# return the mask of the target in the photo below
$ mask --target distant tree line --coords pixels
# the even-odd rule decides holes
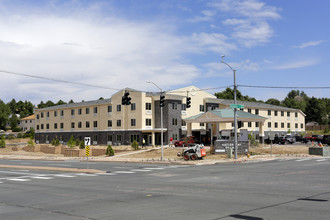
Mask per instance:
[[[256,100],[254,97],[244,96],[238,89],[236,93],[237,100],[244,101],[257,102],[286,107],[290,108],[299,109],[306,114],[306,119],[305,117],[306,122],[316,122],[320,124],[326,125],[330,125],[330,98],[321,98],[309,97],[304,91],[294,90],[290,91],[287,95],[284,100],[281,101],[277,99],[273,98],[269,99],[265,102],[261,100]],[[220,99],[234,99],[234,92],[232,88],[228,88],[221,92],[215,93],[215,96]]]

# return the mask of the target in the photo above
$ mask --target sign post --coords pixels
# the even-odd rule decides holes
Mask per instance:
[[[269,137],[269,138],[271,142],[271,152],[270,153],[272,157],[272,144],[275,137],[275,133],[271,131],[270,130]]]
[[[90,149],[89,148],[91,142],[91,138],[89,137],[85,137],[84,139],[86,152],[87,162],[87,169],[89,169],[88,158],[90,153],[89,152]]]

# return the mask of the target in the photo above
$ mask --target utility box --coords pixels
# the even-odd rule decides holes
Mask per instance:
[[[314,155],[325,156],[327,156],[325,157],[330,156],[330,147],[310,147],[309,150],[309,155]]]

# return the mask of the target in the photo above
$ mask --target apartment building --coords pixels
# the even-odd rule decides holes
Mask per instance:
[[[19,126],[23,132],[31,130],[29,129],[31,128],[35,128],[35,115],[33,115],[20,119]]]
[[[135,140],[142,144],[143,138],[150,145],[160,145],[161,141],[161,124],[160,93],[144,92],[138,91],[130,88],[126,88],[111,96],[111,99],[106,99],[61,105],[35,110],[35,128],[36,134],[35,138],[37,143],[49,143],[57,137],[60,141],[67,142],[72,135],[77,139],[83,140],[86,137],[91,137],[93,145],[104,145],[108,144],[117,145],[129,144]],[[187,135],[187,125],[184,119],[196,115],[219,108],[229,108],[233,101],[217,99],[215,96],[194,86],[191,86],[166,92],[165,97],[165,104],[163,108],[163,128],[164,144],[168,144],[170,138],[177,140],[186,135]],[[242,129],[247,129],[258,134],[259,127],[263,126],[263,130],[266,136],[269,130],[279,132],[279,134],[285,133],[290,129],[291,132],[300,132],[305,130],[305,115],[299,110],[264,104],[247,102],[238,102],[246,107],[243,110],[261,116],[268,117],[263,125],[254,122],[244,123]],[[194,123],[191,125],[192,131],[192,135],[203,140],[211,136],[210,125],[206,123]],[[122,97],[127,90],[131,99],[131,105],[122,105]],[[232,130],[232,123],[220,123],[219,130]],[[191,107],[187,109],[186,102],[187,97],[191,97]]]

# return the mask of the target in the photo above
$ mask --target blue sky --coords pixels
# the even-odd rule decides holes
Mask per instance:
[[[152,84],[147,84],[146,80],[152,81],[164,90],[170,90],[192,85],[204,89],[234,85],[232,71],[225,65],[221,63],[221,55],[225,55],[224,60],[237,70],[237,85],[244,85],[303,87],[310,86],[330,86],[330,79],[328,71],[330,67],[329,52],[330,39],[329,16],[330,2],[326,0],[311,1],[307,0],[270,0],[266,1],[258,0],[172,0],[154,1],[148,0],[84,1],[74,0],[70,1],[58,0],[41,1],[31,0],[0,0],[0,70],[90,84],[117,89],[128,87],[145,91],[158,91]],[[36,104],[40,102],[50,100],[79,101],[110,97],[117,90],[87,87],[54,82],[1,73],[0,89],[1,99],[7,102],[14,98],[18,100],[29,100]],[[238,87],[242,93],[265,101],[270,98],[284,99],[290,89],[267,89]],[[330,90],[318,90],[301,89],[310,96],[330,98]],[[207,90],[212,94],[224,89]]]

